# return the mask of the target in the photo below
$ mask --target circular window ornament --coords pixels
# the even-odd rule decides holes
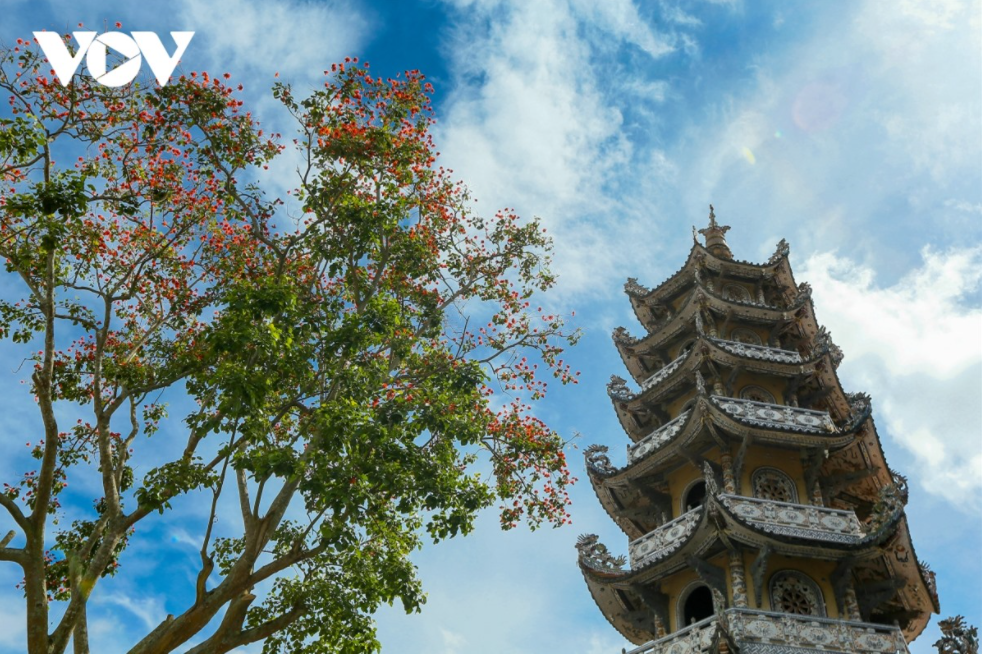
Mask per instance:
[[[739,394],[741,399],[770,404],[774,404],[775,402],[774,396],[767,390],[757,385],[749,385],[742,388]]]
[[[735,328],[730,331],[730,340],[750,345],[762,346],[762,341],[759,335],[755,332],[746,328]]]
[[[794,483],[788,475],[778,469],[770,467],[763,467],[755,470],[752,476],[751,483],[754,497],[767,500],[789,503],[797,503],[798,499],[796,487]]]
[[[779,571],[771,578],[770,589],[771,608],[776,611],[793,615],[825,617],[824,603],[820,589],[808,576],[796,571]]]
[[[751,300],[750,292],[747,288],[741,285],[732,283],[729,283],[724,285],[722,290],[724,298],[735,301],[748,302]]]

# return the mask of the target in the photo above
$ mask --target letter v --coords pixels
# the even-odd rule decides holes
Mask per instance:
[[[54,32],[43,31],[45,32],[33,32],[34,36],[55,72],[62,86],[68,86],[71,80],[97,33],[93,32],[73,32],[73,36],[79,45],[78,51],[72,57],[67,46],[60,35]]]
[[[158,36],[153,32],[144,32],[136,31],[131,33],[132,37],[136,42],[160,85],[165,85],[191,40],[195,32],[169,32],[177,45],[175,52],[171,57],[167,53]]]

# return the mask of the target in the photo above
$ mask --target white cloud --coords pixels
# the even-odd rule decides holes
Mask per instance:
[[[941,253],[925,248],[922,252],[923,266],[907,274],[894,285],[886,288],[876,288],[874,270],[830,253],[813,254],[798,274],[814,286],[820,321],[837,325],[832,331],[848,355],[857,357],[874,356],[894,375],[920,374],[939,379],[950,378],[982,360],[982,309],[961,302],[967,295],[977,290],[982,276],[982,248],[954,249]]]
[[[204,538],[193,538],[186,530],[176,527],[171,530],[171,541],[175,543],[186,545],[196,550],[200,550]]]
[[[741,216],[789,239],[798,248],[828,250],[842,245],[891,257],[919,242],[947,242],[953,235],[979,234],[962,213],[941,210],[945,198],[958,198],[960,209],[978,204],[978,147],[982,139],[982,29],[979,3],[925,2],[898,5],[874,2],[856,3],[852,11],[834,17],[822,13],[825,29],[788,41],[784,47],[756,52],[735,80],[708,79],[719,92],[699,106],[699,112],[681,131],[685,137],[666,149],[682,173],[676,185],[693,204],[714,199],[721,214],[732,217],[736,239]],[[904,220],[890,239],[879,238],[883,220]],[[842,216],[837,229],[829,229],[823,218],[833,213]],[[756,164],[750,166],[742,148],[749,149]],[[702,14],[709,34],[716,25]],[[799,19],[786,15],[785,26]],[[828,29],[835,24],[835,37],[830,39]],[[713,68],[699,68],[708,78]]]
[[[900,13],[905,16],[913,18],[927,27],[951,29],[959,15],[964,11],[968,3],[957,0],[902,0],[899,5]]]
[[[554,267],[560,278],[559,293],[603,294],[627,275],[625,253],[641,262],[644,252],[624,253],[623,240],[650,234],[652,206],[644,189],[675,171],[663,148],[646,147],[648,124],[658,119],[655,108],[670,97],[669,82],[637,73],[638,68],[624,69],[616,53],[626,45],[641,49],[630,56],[649,62],[670,52],[673,38],[661,35],[631,2],[590,3],[553,0],[533,3],[510,1],[469,3],[467,13],[460,12],[456,34],[447,47],[455,84],[445,100],[436,135],[444,163],[469,184],[484,211],[501,206],[515,207],[521,215],[540,215],[559,247]],[[638,150],[632,142],[631,132],[641,135]],[[633,112],[632,124],[625,125],[625,112]]]
[[[982,394],[982,310],[977,301],[982,275],[982,246],[937,252],[924,248],[922,265],[888,287],[876,286],[873,269],[827,252],[811,255],[797,273],[812,284],[818,317],[847,355],[839,373],[845,386],[872,393],[881,438],[892,438],[910,452],[919,466],[911,471],[924,489],[944,497],[962,509],[982,510],[982,442],[978,439],[979,399]]]
[[[345,56],[356,55],[369,27],[368,21],[348,2],[310,3],[293,0],[273,0],[261,3],[238,0],[205,3],[183,0],[181,12],[185,21],[197,29],[195,46],[207,49],[213,62],[237,73],[236,77],[260,74],[269,77],[260,82],[271,83],[273,72],[282,72],[296,79],[310,80],[322,74],[325,67]]]
[[[965,93],[966,88],[978,89],[982,70],[982,28],[980,3],[955,0],[906,0],[897,7],[869,2],[856,18],[854,40],[864,39],[870,55],[866,59],[872,72],[903,71],[901,75],[891,74],[892,85],[877,87],[876,115],[897,149],[903,151],[917,169],[926,170],[936,181],[943,181],[949,172],[978,162],[978,145],[982,140],[982,121],[977,120],[982,110],[982,100],[977,93]]]
[[[969,213],[982,214],[982,203],[972,203],[961,200],[949,199],[944,202],[944,206],[955,210]]]
[[[137,599],[121,593],[117,592],[99,597],[96,601],[101,604],[111,604],[119,606],[127,610],[142,621],[147,629],[152,629],[162,622],[166,616],[166,611],[160,601],[153,597],[147,597],[143,599]]]
[[[466,646],[467,641],[462,635],[441,627],[440,632],[442,637],[444,649],[444,654],[456,654]]]
[[[645,22],[632,0],[609,0],[597,3],[592,0],[573,0],[574,8],[584,22],[591,24],[607,32],[610,36],[637,46],[652,57],[660,57],[673,51],[674,47],[668,38],[660,35]],[[682,11],[677,14],[683,17]]]

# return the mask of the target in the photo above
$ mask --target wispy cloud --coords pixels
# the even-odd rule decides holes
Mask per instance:
[[[647,64],[673,53],[675,37],[657,30],[651,17],[643,16],[633,2],[588,3],[553,0],[533,3],[504,1],[468,3],[467,13],[460,12],[456,35],[447,44],[455,84],[445,99],[438,134],[444,161],[468,181],[483,205],[516,207],[520,213],[540,215],[563,249],[556,262],[563,292],[585,294],[605,292],[627,273],[620,242],[650,231],[650,205],[638,202],[655,175],[671,173],[672,165],[660,148],[636,148],[630,140],[630,131],[644,135],[655,115],[653,108],[670,97],[669,82],[639,73]],[[619,52],[627,49],[641,66],[620,72]],[[629,111],[635,118],[633,124],[624,124]]]
[[[872,393],[877,418],[882,416],[881,437],[890,437],[909,451],[918,463],[915,476],[921,487],[969,510],[982,510],[982,460],[978,432],[978,399],[982,394],[982,311],[976,301],[982,279],[982,247],[943,251],[922,250],[923,264],[889,286],[877,285],[873,269],[827,252],[809,256],[798,274],[813,285],[819,320],[826,325],[847,356],[839,373],[845,385]]]
[[[325,67],[345,56],[357,55],[370,26],[369,21],[353,3],[342,0],[326,3],[312,3],[295,0],[274,0],[258,3],[241,0],[224,0],[206,3],[181,0],[182,19],[199,30],[198,44],[209,53],[212,65],[234,67],[238,77],[260,73],[268,76],[270,81],[274,72],[283,72],[288,79],[309,80],[321,74]]]
[[[153,597],[146,597],[142,599],[137,599],[121,593],[117,592],[112,594],[106,594],[95,601],[100,604],[111,604],[125,609],[142,621],[147,629],[151,629],[157,626],[166,616],[166,612],[161,602]]]
[[[462,635],[441,627],[440,632],[443,640],[444,654],[456,654],[459,652],[464,651],[467,641]]]

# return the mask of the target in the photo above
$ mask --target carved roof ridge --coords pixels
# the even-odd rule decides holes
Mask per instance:
[[[706,540],[714,541],[718,540],[717,530],[711,523],[708,511],[704,505],[684,513],[671,521],[637,539],[630,541],[635,543],[652,534],[662,527],[686,518],[690,518],[698,512],[698,519],[695,524],[694,528],[686,530],[666,551],[636,567],[632,567],[629,561],[625,561],[628,565],[626,569],[613,568],[609,569],[600,568],[586,564],[581,556],[580,566],[584,573],[589,573],[599,582],[608,584],[628,581],[644,574],[654,567],[669,560],[688,545],[698,539],[700,535],[710,537]],[[697,548],[704,549],[705,542]]]
[[[785,239],[781,239],[774,254],[764,263],[733,259],[722,258],[715,255],[698,242],[694,242],[685,261],[679,269],[655,287],[649,288],[639,283],[637,277],[629,277],[624,285],[624,290],[630,299],[632,306],[639,321],[644,322],[643,318],[638,314],[638,306],[662,294],[664,288],[670,288],[673,282],[679,282],[686,273],[695,274],[691,269],[694,264],[701,266],[711,262],[715,263],[718,269],[732,266],[749,268],[760,273],[785,266],[793,282],[793,277],[787,260],[790,249]]]
[[[618,375],[612,375],[608,387],[608,395],[615,400],[631,402],[646,395],[674,372],[693,352],[697,352],[702,359],[707,358],[716,362],[724,362],[723,357],[734,357],[760,365],[772,365],[784,370],[787,375],[815,372],[824,354],[806,360],[796,351],[770,347],[750,345],[724,339],[697,332],[692,342],[693,346],[688,351],[666,363],[659,369],[641,376],[633,373],[628,365],[628,371],[631,378],[640,388],[637,392],[628,389],[628,381]],[[652,381],[659,376],[663,378]]]
[[[615,337],[613,340],[623,361],[628,354],[627,348],[651,348],[665,332],[680,323],[685,324],[693,312],[692,306],[708,299],[733,307],[739,307],[776,313],[789,320],[793,314],[803,309],[809,309],[814,321],[814,309],[810,296],[810,286],[807,294],[799,293],[791,304],[785,308],[753,302],[735,300],[721,295],[700,282],[696,280],[692,290],[679,308],[668,316],[653,324],[650,328],[646,327],[647,334],[640,337]],[[721,311],[708,303],[709,308]],[[623,333],[627,334],[626,328]],[[627,338],[632,339],[629,343]]]
[[[843,511],[821,506],[805,505],[790,505],[784,515],[796,517],[782,520],[768,517],[756,520],[750,517],[752,513],[740,506],[758,502],[764,506],[789,504],[745,496],[722,495],[718,498],[718,502],[725,514],[743,527],[755,533],[782,542],[802,544],[821,543],[820,547],[855,551],[878,546],[893,535],[905,513],[903,504],[893,502],[884,506],[881,513],[870,522],[855,521],[861,530],[859,534],[845,532],[839,523],[848,520],[839,516]],[[807,518],[809,513],[828,514],[824,521],[829,525],[823,530],[813,525],[811,520],[801,519],[801,524],[795,524],[794,519]]]

